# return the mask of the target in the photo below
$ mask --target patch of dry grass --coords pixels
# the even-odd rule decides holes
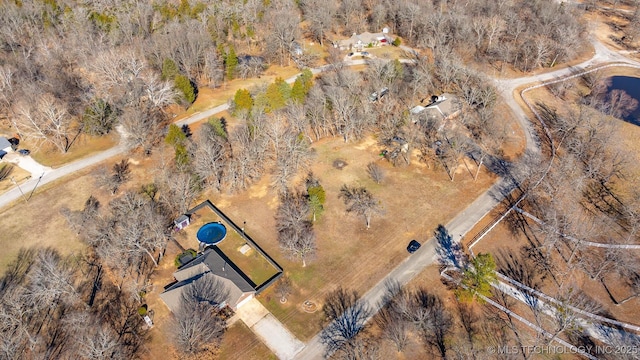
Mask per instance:
[[[404,57],[404,50],[398,47],[389,45],[388,46],[384,46],[368,48],[364,50],[370,53],[376,57],[384,59],[399,59]]]
[[[315,224],[318,248],[317,259],[303,268],[300,262],[286,259],[280,251],[276,236],[274,215],[278,204],[276,195],[270,184],[270,179],[266,177],[245,192],[237,195],[213,194],[209,196],[228,216],[239,221],[247,221],[247,230],[262,247],[283,266],[285,272],[293,281],[294,291],[286,304],[280,304],[271,287],[258,297],[275,316],[302,340],[308,339],[320,330],[320,313],[308,314],[301,309],[301,304],[308,299],[320,303],[326,293],[339,285],[364,293],[406,257],[406,245],[413,237],[423,242],[430,238],[437,225],[448,221],[491,185],[495,179],[483,170],[477,182],[473,182],[473,177],[461,166],[455,182],[451,182],[442,168],[430,169],[414,160],[411,166],[395,168],[378,156],[380,149],[372,137],[355,144],[345,144],[341,139],[325,139],[313,145],[316,155],[312,169],[327,192],[325,212]],[[359,184],[367,187],[382,203],[386,215],[374,217],[370,229],[366,230],[364,219],[345,213],[345,206],[338,197],[340,187],[345,183],[351,185]],[[388,174],[383,184],[376,184],[367,176],[366,167],[370,161],[377,161]],[[348,164],[342,171],[331,166],[336,158],[345,159]]]
[[[93,195],[105,206],[113,199],[109,192],[95,188],[95,180],[91,172],[100,166],[106,166],[110,167],[122,158],[116,157],[100,165],[87,169],[39,187],[27,203],[21,197],[11,205],[0,210],[0,247],[4,250],[0,259],[0,274],[4,273],[8,264],[14,260],[20,248],[39,247],[52,247],[64,254],[68,254],[80,251],[86,247],[70,229],[60,212],[61,208],[66,207],[72,210],[81,210],[88,196]],[[145,158],[133,161],[130,166],[132,173],[132,179],[121,188],[120,192],[130,189],[138,189],[140,184],[150,182],[150,175],[148,169],[153,169],[155,164],[151,158]],[[27,193],[33,189],[22,189]]]
[[[0,167],[6,164],[12,169],[10,174],[4,180],[0,180],[0,193],[9,190],[15,186],[14,181],[18,184],[21,184],[31,178],[31,173],[17,166],[17,165],[5,162],[0,162]]]
[[[227,330],[221,345],[218,359],[223,360],[247,359],[248,360],[273,360],[278,359],[242,321],[238,321]]]
[[[114,132],[106,136],[97,137],[81,134],[71,147],[67,153],[62,153],[57,149],[52,146],[46,144],[38,149],[31,148],[33,145],[28,141],[21,142],[20,147],[33,149],[31,155],[36,161],[45,166],[55,167],[60,166],[95,153],[106,150],[116,145],[118,141],[118,137]]]
[[[225,83],[215,88],[202,87],[198,89],[198,95],[194,103],[185,111],[174,112],[175,116],[174,121],[180,120],[194,114],[225,103],[229,100],[233,98],[237,90],[242,89],[248,89],[265,84],[270,84],[278,77],[286,79],[300,73],[300,70],[294,66],[283,67],[276,65],[271,65],[260,78],[235,79]]]
[[[85,200],[93,191],[93,181],[85,173],[72,179],[66,179],[45,185],[36,192],[29,202],[24,202],[21,198],[17,200],[14,206],[4,208],[0,213],[0,246],[4,250],[0,259],[0,273],[4,273],[8,264],[12,262],[21,248],[40,247],[38,248],[52,247],[64,254],[68,254],[80,251],[85,247],[68,227],[66,221],[59,212],[62,207],[66,207],[76,210],[82,208]]]

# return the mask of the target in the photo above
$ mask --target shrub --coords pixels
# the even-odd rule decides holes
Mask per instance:
[[[187,255],[191,255],[191,257],[192,259],[197,257],[197,253],[196,250],[192,249],[188,249],[183,252],[177,255],[174,261],[174,263],[178,268],[183,265],[185,265],[181,262],[181,258],[185,257]]]

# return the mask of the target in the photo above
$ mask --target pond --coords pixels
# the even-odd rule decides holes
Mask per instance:
[[[607,89],[607,94],[614,90],[621,90],[625,91],[628,95],[640,102],[640,78],[624,76],[614,76],[609,79],[610,83]],[[629,114],[622,117],[626,121],[640,126],[640,106],[638,106]]]

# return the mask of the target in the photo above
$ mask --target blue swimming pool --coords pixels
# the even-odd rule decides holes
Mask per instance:
[[[225,226],[219,222],[212,222],[204,225],[199,229],[196,236],[199,241],[207,245],[212,245],[216,244],[220,242],[225,238],[227,231]]]

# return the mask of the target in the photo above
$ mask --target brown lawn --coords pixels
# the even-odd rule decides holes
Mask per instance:
[[[317,259],[303,268],[300,262],[287,259],[280,252],[276,237],[274,217],[278,202],[268,177],[251,187],[247,192],[233,196],[224,194],[211,195],[212,201],[237,223],[246,222],[246,229],[249,234],[255,234],[256,241],[283,266],[285,272],[293,281],[295,290],[286,304],[280,304],[272,293],[272,288],[266,291],[258,298],[295,334],[305,341],[319,330],[319,313],[307,314],[299,306],[308,299],[319,303],[327,292],[339,285],[364,293],[407,256],[406,245],[413,238],[423,241],[428,239],[437,225],[448,221],[493,183],[494,177],[482,172],[477,183],[462,165],[458,171],[455,182],[451,182],[443,169],[429,169],[415,160],[409,167],[394,168],[378,156],[380,149],[372,137],[355,144],[345,144],[339,139],[326,139],[313,145],[316,155],[312,169],[319,178],[327,193],[326,210],[315,225],[318,248]],[[381,201],[386,215],[373,218],[371,229],[366,230],[364,219],[344,212],[346,207],[338,197],[340,187],[344,184],[365,186]],[[387,177],[381,185],[376,184],[366,175],[366,164],[375,160],[387,171]],[[331,165],[336,158],[344,159],[348,164],[343,170],[336,169]]]
[[[85,246],[69,228],[66,221],[59,212],[64,206],[72,210],[81,210],[90,194],[96,196],[104,207],[113,198],[108,192],[95,188],[95,180],[91,172],[100,166],[83,170],[72,176],[66,177],[40,187],[35,192],[32,198],[26,203],[21,197],[10,206],[3,208],[0,212],[0,246],[3,250],[3,254],[0,258],[0,274],[4,272],[8,264],[14,260],[20,248],[25,247],[52,247],[64,254],[80,252]],[[148,170],[154,168],[152,159],[133,159],[130,166],[133,179],[119,190],[136,189],[143,183],[148,183],[152,179]],[[103,163],[110,167],[121,158],[116,158]],[[23,188],[26,193],[32,190]]]
[[[67,153],[62,153],[51,145],[45,144],[39,148],[33,148],[33,145],[28,141],[22,141],[19,146],[22,148],[32,149],[31,155],[36,161],[45,166],[56,167],[93,154],[99,152],[106,150],[116,145],[119,140],[117,134],[113,133],[105,136],[97,137],[81,134],[72,145]]]
[[[0,193],[8,190],[16,186],[14,183],[21,184],[31,178],[31,173],[26,171],[14,164],[4,161],[0,163],[0,168],[6,164],[11,169],[9,175],[4,179],[0,181]]]
[[[299,69],[292,65],[284,67],[276,65],[270,65],[263,75],[258,78],[236,79],[232,80],[214,88],[202,87],[198,89],[198,95],[195,101],[190,107],[185,110],[180,109],[176,107],[171,107],[172,115],[175,116],[174,121],[178,121],[194,114],[225,103],[229,100],[233,98],[237,90],[242,89],[251,89],[259,86],[263,84],[270,84],[278,77],[286,79],[300,73]]]
[[[77,210],[81,208],[93,189],[93,181],[88,181],[90,177],[84,172],[75,178],[55,182],[39,188],[29,202],[24,202],[22,198],[18,199],[13,206],[3,208],[0,212],[0,246],[3,250],[3,254],[0,258],[0,273],[4,273],[8,264],[15,259],[20,248],[39,247],[39,248],[54,247],[62,253],[67,254],[81,251],[84,247],[77,237],[69,228],[65,220],[59,212],[62,207],[66,207]],[[26,192],[32,189],[22,189]]]

